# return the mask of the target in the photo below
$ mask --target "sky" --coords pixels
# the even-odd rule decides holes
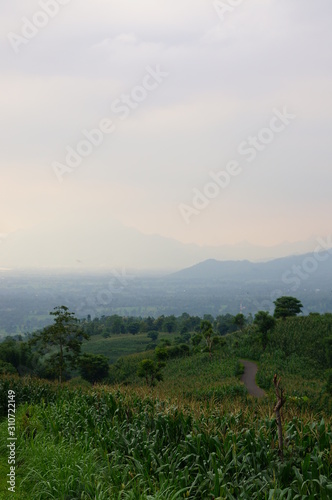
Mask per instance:
[[[25,265],[24,241],[28,241],[37,266],[46,238],[54,237],[53,253],[60,247],[65,263],[66,239],[86,234],[79,244],[86,245],[97,264],[97,247],[117,237],[119,252],[113,264],[120,264],[121,246],[127,245],[124,233],[128,228],[137,234],[156,235],[183,243],[211,247],[249,243],[258,248],[256,257],[262,257],[259,248],[303,241],[331,234],[332,199],[331,194],[331,61],[332,33],[330,27],[332,8],[330,0],[210,0],[23,0],[11,0],[0,5],[0,27],[2,36],[0,52],[0,124],[1,144],[0,227],[1,253],[12,236],[21,235],[20,246],[10,264]],[[160,261],[168,259],[160,249]],[[111,239],[102,239],[106,232]]]

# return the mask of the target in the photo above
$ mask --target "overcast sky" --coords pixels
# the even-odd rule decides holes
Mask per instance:
[[[330,0],[226,0],[218,2],[207,0],[11,0],[0,5],[1,50],[0,125],[1,148],[0,235],[20,230],[33,231],[48,224],[62,237],[61,226],[72,220],[81,228],[87,219],[102,230],[112,221],[131,227],[145,234],[157,234],[183,242],[204,245],[236,244],[243,241],[268,246],[331,234],[332,195],[331,138],[332,97],[331,90],[332,5]]]

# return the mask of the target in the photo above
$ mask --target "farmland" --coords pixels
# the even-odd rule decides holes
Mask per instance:
[[[6,416],[6,396],[9,389],[15,391],[18,408],[16,419],[17,445],[16,496],[23,500],[64,499],[200,499],[331,498],[332,447],[331,398],[327,383],[326,339],[329,338],[331,320],[328,316],[281,319],[269,336],[267,348],[263,350],[259,334],[251,327],[225,336],[225,344],[214,349],[212,358],[203,350],[169,358],[163,371],[163,381],[150,388],[136,375],[140,360],[155,357],[153,350],[124,356],[111,366],[107,383],[93,386],[78,379],[73,379],[63,385],[32,378],[1,376],[1,404],[2,418]],[[281,377],[287,395],[283,411],[284,459],[280,459],[274,407],[276,400],[271,377],[276,370]],[[250,396],[241,381],[241,357],[254,359],[259,363],[258,382],[266,390],[266,396],[260,400]],[[0,428],[2,457],[6,456],[7,421],[3,418]],[[0,485],[0,499],[9,498],[3,474]],[[6,472],[7,463],[1,458],[1,471]]]

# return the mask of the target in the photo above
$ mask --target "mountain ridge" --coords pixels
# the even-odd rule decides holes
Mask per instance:
[[[80,224],[75,217],[69,218],[58,225],[50,221],[30,229],[13,233],[1,238],[0,245],[0,268],[66,268],[76,270],[100,269],[104,268],[125,267],[133,269],[153,269],[175,271],[208,259],[223,260],[245,260],[260,262],[308,252],[314,249],[317,245],[317,241],[314,237],[302,242],[290,243],[285,242],[271,247],[264,247],[244,242],[232,245],[228,244],[217,246],[207,245],[203,246],[193,243],[183,243],[173,238],[152,234],[145,234],[134,228],[129,227],[111,219],[105,224],[87,217],[84,224]]]
[[[258,279],[278,281],[280,280],[287,284],[287,280],[296,282],[298,280],[307,281],[310,277],[314,276],[318,279],[325,279],[332,276],[332,249],[328,249],[325,261],[316,259],[314,252],[297,255],[292,255],[271,260],[264,262],[252,262],[247,259],[239,260],[226,260],[208,259],[168,275],[168,279],[173,280],[191,280],[210,281],[231,279],[230,280],[238,279],[242,281],[247,281],[250,279]],[[309,263],[314,267],[308,268]]]

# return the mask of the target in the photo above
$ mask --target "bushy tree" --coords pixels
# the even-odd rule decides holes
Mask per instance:
[[[235,316],[233,321],[236,326],[242,331],[246,323],[246,321],[245,316],[241,313],[240,313]]]
[[[147,337],[151,339],[154,342],[158,339],[159,333],[158,331],[152,331],[154,330],[147,332]]]
[[[155,349],[155,353],[157,360],[162,362],[166,361],[169,356],[169,354],[167,348],[163,347],[158,347]]]
[[[213,328],[211,322],[207,320],[203,320],[201,323],[201,334],[203,338],[204,338],[206,343],[206,347],[209,353],[210,359],[212,359],[212,350],[215,345],[222,343],[222,339],[214,333]]]
[[[30,345],[26,342],[16,340],[8,336],[0,345],[0,358],[3,362],[8,363],[15,368],[15,373],[22,375],[33,372],[37,366],[38,362],[37,358],[31,351]]]
[[[163,377],[161,371],[161,370],[166,364],[162,362],[156,362],[150,359],[145,359],[140,362],[137,373],[138,377],[144,378],[148,386],[153,387],[157,381],[162,381]]]
[[[79,360],[79,370],[82,377],[86,380],[92,383],[100,382],[107,377],[109,369],[109,364],[108,359],[105,355],[100,355],[84,353]]]
[[[0,359],[0,375],[9,374],[15,374],[17,375],[18,373],[16,369],[12,364],[7,362]]]
[[[203,338],[203,335],[201,334],[195,334],[191,337],[191,341],[192,343],[194,348],[197,348],[201,342]]]
[[[176,329],[176,319],[174,315],[172,315],[166,317],[163,322],[163,330],[166,332],[171,333],[175,331]]]
[[[50,312],[50,315],[54,316],[54,324],[46,327],[39,332],[35,333],[29,342],[31,346],[36,346],[40,354],[50,354],[45,361],[52,371],[58,378],[60,383],[62,383],[63,375],[66,369],[71,368],[77,368],[83,340],[90,337],[80,328],[78,319],[70,312],[66,306],[55,307],[53,312]]]
[[[215,322],[217,332],[221,335],[225,335],[225,334],[234,332],[237,328],[235,324],[234,323],[234,316],[228,313],[224,315],[218,315]]]
[[[267,343],[267,335],[270,330],[272,330],[275,325],[276,321],[274,317],[271,316],[268,312],[264,311],[258,311],[255,315],[254,319],[254,323],[256,326],[258,330],[262,335],[262,341],[263,349],[265,350]]]
[[[274,317],[279,318],[285,319],[287,317],[292,317],[298,315],[301,311],[303,307],[302,303],[298,299],[294,297],[286,296],[282,296],[274,301],[275,306]]]
[[[130,321],[127,327],[129,333],[133,335],[135,335],[139,333],[140,327],[140,322],[136,320],[131,320],[133,321]]]

